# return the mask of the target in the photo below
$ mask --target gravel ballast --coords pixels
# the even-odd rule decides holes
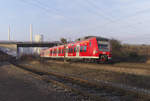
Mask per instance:
[[[52,84],[49,84],[43,81],[33,77],[33,75],[10,64],[6,63],[6,64],[0,66],[0,101],[82,101],[80,100],[84,101],[82,97],[72,93],[62,88],[56,86]]]

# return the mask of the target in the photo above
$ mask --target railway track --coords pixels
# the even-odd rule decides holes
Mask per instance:
[[[98,84],[93,82],[88,82],[90,81],[79,78],[71,76],[63,75],[58,73],[50,72],[46,72],[40,71],[33,69],[28,68],[25,66],[23,66],[13,62],[10,63],[14,65],[16,65],[15,66],[31,73],[35,75],[36,77],[41,79],[47,82],[50,82],[58,86],[60,86],[66,89],[70,90],[75,93],[83,96],[90,99],[90,101],[150,101],[150,95],[146,94],[142,92],[140,92],[129,90],[124,89],[120,88],[113,87],[111,86]]]

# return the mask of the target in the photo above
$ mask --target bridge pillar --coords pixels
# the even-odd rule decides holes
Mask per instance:
[[[17,58],[16,56],[17,60],[20,56],[20,53],[18,45],[17,46]]]

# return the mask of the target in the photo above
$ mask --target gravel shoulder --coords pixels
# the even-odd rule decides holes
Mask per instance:
[[[75,96],[70,96],[64,91],[55,89],[54,85],[50,84],[48,84],[38,79],[33,77],[30,73],[24,71],[8,63],[5,63],[0,65],[0,101],[81,101],[76,99],[79,99]]]

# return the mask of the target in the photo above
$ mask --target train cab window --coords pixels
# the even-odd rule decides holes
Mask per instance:
[[[87,46],[84,46],[84,52],[88,51],[87,50]]]

